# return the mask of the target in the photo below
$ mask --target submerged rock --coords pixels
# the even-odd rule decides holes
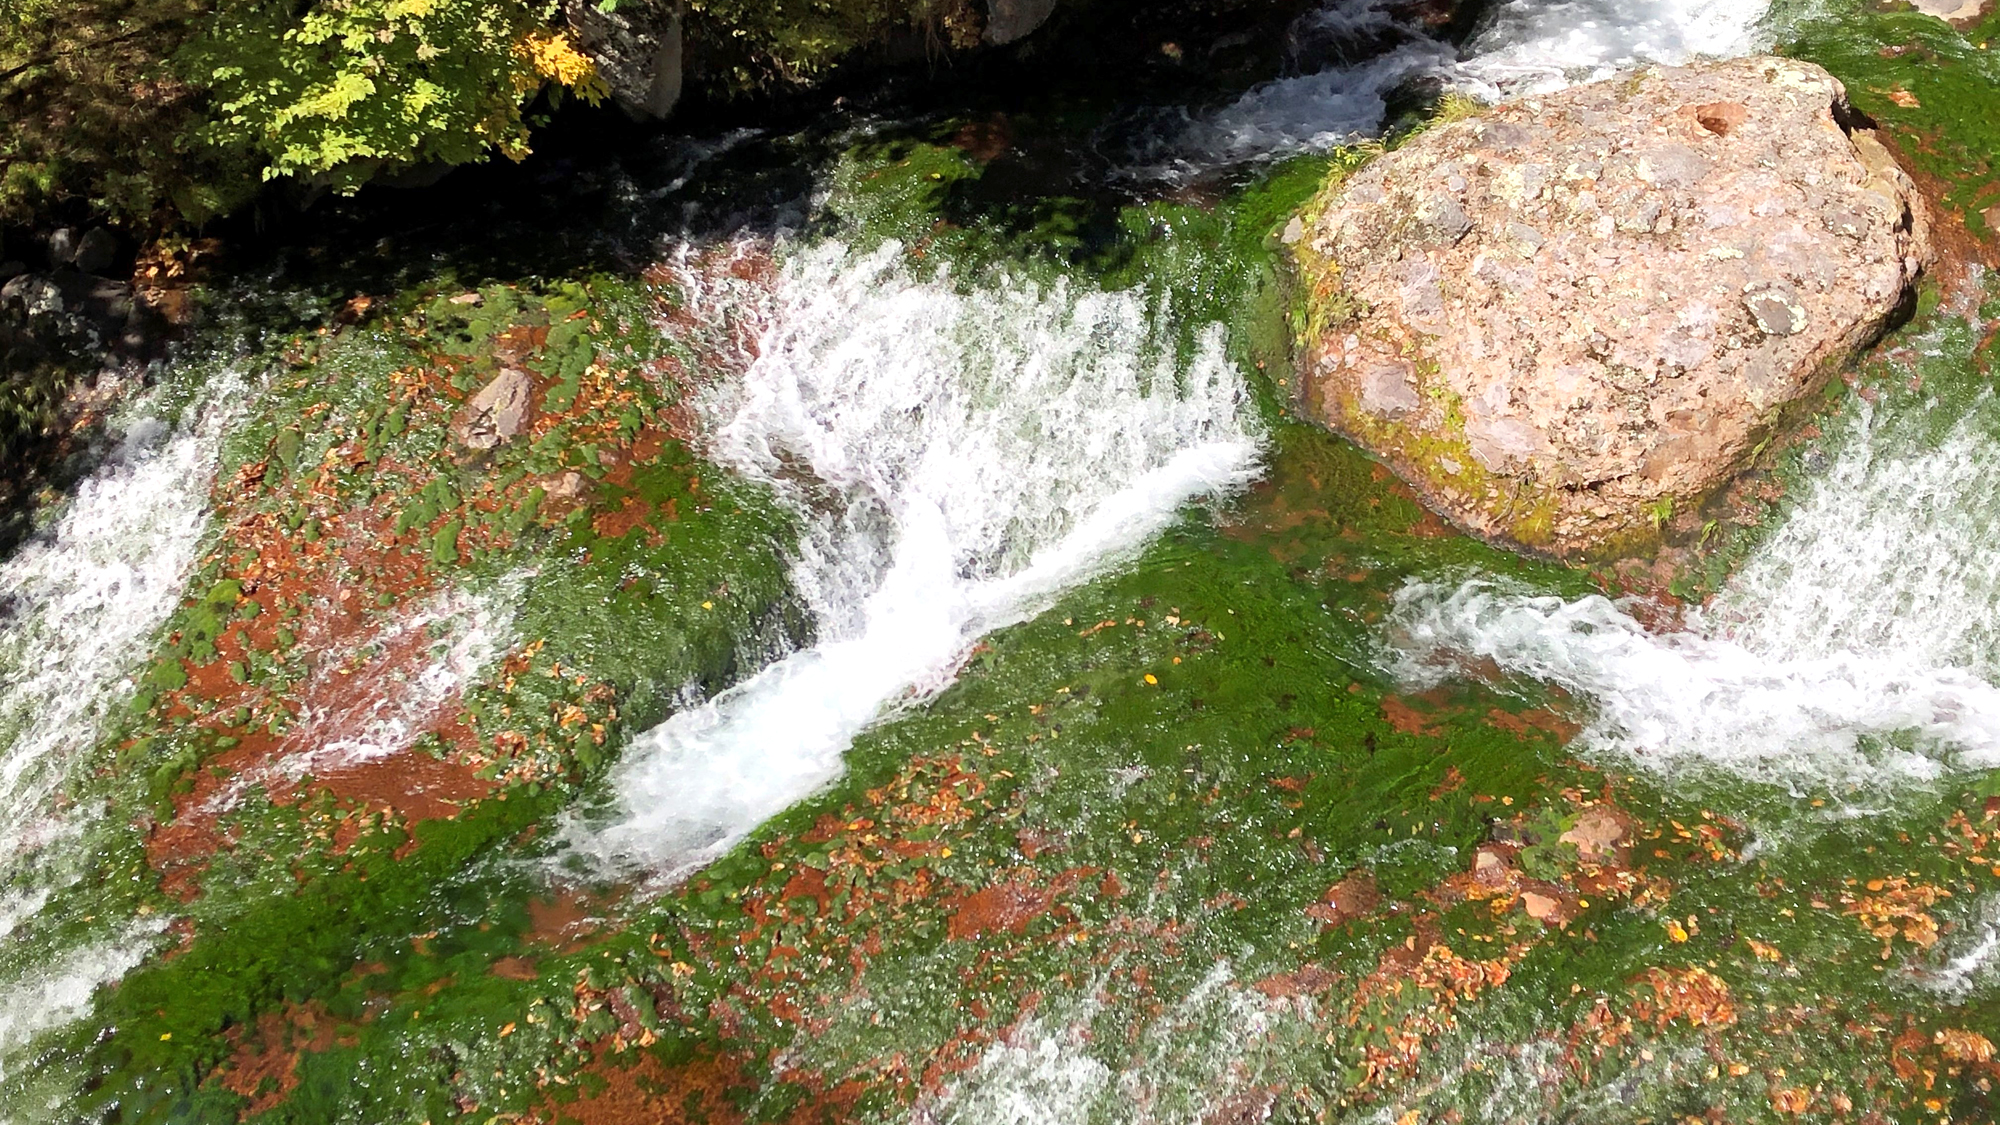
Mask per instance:
[[[1700,502],[1730,478],[1836,366],[1881,334],[1930,255],[1922,201],[1873,133],[1851,127],[1841,83],[1813,64],[1761,57],[1696,68],[1664,68],[1514,103],[1432,130],[1323,191],[1288,231],[1307,291],[1301,371],[1306,412],[1381,456],[1443,514],[1486,538],[1567,557],[1591,557],[1643,545],[1678,506]]]

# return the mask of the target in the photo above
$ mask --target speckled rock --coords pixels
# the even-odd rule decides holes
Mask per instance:
[[[1304,410],[1377,453],[1445,516],[1492,540],[1574,559],[1641,547],[1677,506],[1700,502],[1737,472],[1761,443],[1854,352],[1874,340],[1906,297],[1930,253],[1921,197],[1872,133],[1848,128],[1843,87],[1816,65],[1757,57],[1695,68],[1665,68],[1497,107],[1471,119],[1436,128],[1327,188],[1287,230],[1307,292],[1300,367]]]
[[[520,435],[525,431],[533,413],[533,381],[525,371],[510,367],[504,369],[475,395],[460,411],[452,426],[453,434],[461,444],[475,451],[490,450]]]

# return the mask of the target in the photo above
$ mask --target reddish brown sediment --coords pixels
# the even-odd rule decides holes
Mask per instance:
[[[546,947],[558,954],[569,953],[588,946],[604,927],[601,902],[584,892],[559,888],[548,896],[533,899],[528,903],[529,927],[523,939],[524,947]]]
[[[315,1000],[302,1005],[288,1003],[282,1010],[265,1012],[253,1025],[236,1025],[223,1034],[231,1053],[210,1081],[248,1100],[238,1117],[244,1120],[282,1104],[299,1083],[296,1067],[303,1052],[323,1052],[335,1046],[352,1046],[358,1041],[347,1022],[335,1019]]]
[[[1491,708],[1486,712],[1486,719],[1493,726],[1524,739],[1531,739],[1541,735],[1553,736],[1558,742],[1566,743],[1581,730],[1581,726],[1556,711],[1546,708],[1535,708],[1517,713]]]
[[[358,433],[313,464],[298,465],[273,486],[290,501],[291,521],[270,510],[269,461],[250,464],[215,487],[216,510],[224,529],[210,560],[220,564],[217,577],[240,583],[240,598],[215,609],[224,617],[211,660],[182,662],[187,683],[159,698],[163,713],[231,741],[187,774],[166,824],[145,824],[147,854],[168,893],[185,901],[197,896],[209,855],[233,844],[218,821],[240,792],[255,786],[280,805],[329,795],[347,815],[323,845],[339,855],[372,823],[408,825],[452,816],[493,794],[521,770],[490,780],[478,776],[490,758],[509,758],[527,747],[526,737],[503,731],[488,748],[456,692],[414,707],[404,686],[433,664],[436,644],[421,619],[427,599],[438,596],[452,567],[472,551],[510,548],[513,537],[492,517],[514,508],[545,481],[525,477],[504,488],[490,479],[465,490],[464,509],[437,512],[428,523],[396,531],[404,506],[448,465],[411,465],[386,457],[370,461]],[[616,485],[669,452],[673,436],[654,426],[625,442],[616,416],[638,398],[629,380],[651,376],[593,365],[579,378],[576,398],[564,412],[546,409],[551,379],[534,374],[532,437],[567,424],[575,444],[598,447]],[[411,426],[445,428],[470,394],[451,385],[465,360],[438,354],[391,374],[390,402],[408,412]],[[648,533],[679,518],[671,503],[656,509],[634,498],[598,520],[605,534]],[[493,354],[522,371],[549,334],[544,327],[515,327],[500,333]],[[374,754],[328,754],[327,747],[366,733],[389,706],[403,729]],[[285,687],[239,682],[253,652],[278,665]],[[437,533],[449,523],[458,530],[458,560],[439,560]],[[355,472],[377,483],[373,499],[357,504],[349,499]],[[331,407],[321,402],[302,411],[302,426],[324,425]],[[588,737],[598,737],[597,714],[570,707]],[[589,488],[579,486],[571,506],[590,502]],[[527,664],[509,660],[504,674],[521,675]],[[543,521],[565,514],[558,496]],[[413,835],[396,857],[417,845]]]
[[[1383,896],[1377,888],[1372,873],[1362,870],[1348,875],[1330,887],[1320,900],[1307,906],[1305,914],[1327,927],[1334,927],[1371,914],[1383,901]]]
[[[1402,733],[1415,736],[1428,736],[1435,733],[1434,726],[1439,720],[1437,716],[1416,709],[1399,697],[1392,694],[1383,696],[1382,709],[1384,718],[1393,728]]]
[[[945,899],[948,937],[953,940],[969,940],[991,933],[1007,933],[1016,936],[1024,935],[1032,922],[1050,913],[1058,898],[1097,872],[1088,868],[1075,868],[1057,874],[1047,883],[1038,883],[1032,874],[1025,874],[970,893]]]

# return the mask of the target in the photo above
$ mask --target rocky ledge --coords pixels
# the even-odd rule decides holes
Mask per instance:
[[[1300,372],[1305,412],[1365,446],[1410,482],[1442,514],[1490,540],[1571,559],[1599,557],[1643,546],[1678,507],[1700,503],[1726,483],[1848,357],[1877,338],[1907,298],[1930,253],[1922,199],[1873,133],[1856,125],[1839,81],[1810,64],[1771,57],[1690,68],[1665,68],[1501,106],[1428,132],[1328,186],[1287,229],[1305,289]]]

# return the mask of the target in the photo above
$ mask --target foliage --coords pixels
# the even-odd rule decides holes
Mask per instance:
[[[316,6],[300,18],[290,0],[221,0],[200,34],[179,53],[177,62],[190,79],[211,90],[211,115],[200,132],[213,144],[247,146],[264,160],[263,177],[302,176],[349,191],[379,172],[431,162],[466,163],[495,148],[516,160],[529,151],[522,102],[549,82],[594,102],[604,93],[594,68],[568,35],[549,28],[555,4],[522,0],[359,0]]]
[[[198,92],[175,73],[167,60],[203,9],[202,0],[0,0],[0,224],[22,223],[76,198],[88,198],[94,211],[134,223],[152,219],[169,199],[195,220],[240,200],[243,194],[218,188],[244,175],[222,152],[189,150],[186,131],[198,111]]]
[[[593,66],[566,31],[556,27],[552,0],[351,0],[303,7],[286,0],[0,0],[0,223],[25,224],[56,209],[85,204],[97,217],[143,229],[204,220],[243,204],[263,179],[291,176],[349,192],[375,175],[434,161],[474,162],[495,149],[517,158],[528,150],[522,108],[546,87],[595,101],[605,92]]]
[[[983,24],[970,0],[818,0],[814,3],[783,5],[763,0],[689,0],[689,36],[720,61],[706,76],[708,84],[722,94],[752,92],[775,86],[803,86],[821,78],[845,56],[901,33],[916,33],[934,50],[971,47],[978,42]]]

